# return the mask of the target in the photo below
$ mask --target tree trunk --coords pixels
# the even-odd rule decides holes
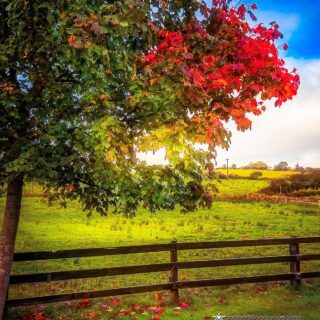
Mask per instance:
[[[15,241],[17,232],[21,205],[22,195],[23,179],[23,175],[18,175],[20,176],[16,177],[8,183],[6,199],[6,203],[4,215],[2,228],[0,236],[0,319],[3,319],[3,315],[4,311],[11,270],[13,258]]]

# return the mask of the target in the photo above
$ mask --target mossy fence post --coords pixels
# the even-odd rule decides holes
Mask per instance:
[[[296,286],[300,286],[301,285],[300,268],[300,262],[299,258],[300,252],[300,248],[298,239],[296,240],[298,241],[289,244],[289,254],[293,256],[293,260],[290,263],[290,272],[294,274],[295,276],[295,278],[290,281],[292,285]],[[298,237],[293,236],[292,238],[295,239]]]
[[[177,266],[178,259],[177,240],[174,240],[170,243],[172,243],[172,248],[170,251],[170,262],[174,264],[175,264],[172,268],[170,272],[170,276],[169,281],[172,285],[172,287],[170,291],[171,293],[171,302],[175,304],[178,304],[179,300],[178,278],[178,264]]]

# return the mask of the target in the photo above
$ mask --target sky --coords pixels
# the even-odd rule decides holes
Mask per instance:
[[[256,0],[251,3],[256,3],[259,8],[255,12],[259,22],[267,24],[275,20],[279,25],[284,37],[279,43],[280,48],[283,43],[287,43],[289,47],[287,51],[281,51],[280,54],[285,60],[289,70],[296,68],[300,76],[301,84],[298,94],[293,100],[286,103],[280,108],[270,107],[262,116],[251,118],[253,122],[251,131],[239,132],[231,124],[229,127],[233,135],[229,151],[218,149],[217,166],[225,164],[227,158],[238,166],[246,165],[250,162],[262,160],[272,166],[282,161],[287,161],[292,167],[297,163],[304,166],[320,167],[320,38],[319,34],[320,28],[320,0]],[[142,155],[141,157],[151,163],[163,163],[164,150],[155,155]]]

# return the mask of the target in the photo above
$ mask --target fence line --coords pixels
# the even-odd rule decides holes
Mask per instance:
[[[316,201],[316,200],[313,201],[309,199],[311,198],[299,197],[293,197],[281,195],[270,195],[255,193],[257,194],[249,194],[245,195],[245,198],[250,199],[266,200],[271,201],[277,202],[292,203],[301,204],[312,205],[320,207],[320,200]]]
[[[13,262],[22,261],[28,261],[100,256],[133,254],[165,251],[170,252],[170,262],[154,264],[84,270],[12,275],[10,279],[10,285],[77,279],[156,272],[170,272],[169,283],[150,285],[84,292],[78,292],[56,295],[7,300],[6,307],[15,307],[39,304],[43,304],[88,298],[95,298],[166,290],[170,290],[173,303],[179,301],[179,289],[201,287],[277,281],[290,281],[292,285],[300,285],[302,279],[315,278],[320,277],[320,271],[306,272],[301,272],[300,261],[320,260],[320,253],[306,254],[300,254],[300,243],[320,243],[320,237],[293,237],[289,238],[251,240],[234,240],[202,242],[179,243],[175,241],[167,244],[161,244],[134,246],[103,248],[35,252],[15,253]],[[197,280],[179,281],[179,270],[184,269],[260,264],[278,263],[288,261],[290,268],[288,273],[250,276],[231,278],[207,279]],[[280,256],[270,256],[248,257],[191,261],[178,261],[178,252],[184,250],[193,250],[219,248],[230,248],[254,246],[273,246],[276,245],[289,245],[288,255]]]

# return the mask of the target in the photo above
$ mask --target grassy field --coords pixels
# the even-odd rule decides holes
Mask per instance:
[[[217,197],[235,197],[258,192],[263,188],[267,187],[269,184],[269,182],[265,180],[257,180],[237,179],[225,179],[217,181],[218,180],[216,180],[212,182],[218,189]]]
[[[277,179],[286,177],[298,173],[295,171],[284,171],[266,170],[262,170],[242,169],[241,168],[235,169],[229,168],[229,171],[228,169],[230,175],[237,175],[243,177],[249,177],[253,172],[260,171],[262,174],[261,178],[272,179]],[[215,170],[217,172],[224,173],[222,174],[227,174],[227,169],[224,169],[220,168]]]
[[[217,187],[219,191],[217,194],[218,196],[227,197],[231,197],[243,195],[250,193],[254,193],[258,192],[263,188],[267,187],[270,183],[266,180],[259,180],[237,179],[225,179],[221,180],[213,180],[209,182],[213,184]],[[27,183],[24,187],[24,196],[29,197],[38,197],[43,194],[43,190],[39,184],[35,183]]]
[[[182,215],[178,210],[171,212],[162,211],[152,214],[141,208],[134,219],[126,219],[121,216],[112,214],[107,217],[94,216],[88,219],[78,203],[70,203],[67,209],[56,207],[49,207],[39,197],[25,197],[23,203],[22,214],[15,251],[51,250],[108,246],[118,246],[132,244],[166,243],[176,238],[179,242],[190,241],[278,237],[295,235],[300,236],[319,235],[320,225],[320,208],[281,204],[272,204],[261,202],[231,202],[219,201],[214,203],[213,207]],[[301,314],[307,319],[320,319],[320,283],[316,281],[307,283],[300,294],[282,283],[226,287],[213,289],[191,290],[182,290],[182,298],[190,307],[184,310],[174,310],[169,306],[165,306],[161,319],[199,319],[207,315],[214,315],[218,312],[225,314]],[[27,285],[13,286],[10,291],[10,297],[25,297],[35,295],[56,294],[78,290],[92,290],[106,288],[168,282],[168,273],[159,273],[101,278],[91,280],[55,282],[41,285]],[[132,255],[50,261],[15,263],[13,273],[71,270],[162,262],[168,262],[168,253],[155,253]],[[79,309],[76,304],[46,307],[45,312],[52,319],[63,319],[60,314],[65,314],[68,319],[90,319],[90,311],[95,319],[112,319],[124,308],[137,313],[131,317],[141,319],[152,319],[155,311],[147,309],[142,313],[132,310],[131,303],[155,305],[160,303],[151,294],[121,298],[120,306],[113,306],[109,299],[104,299],[94,305],[88,310]],[[263,274],[268,273],[288,272],[288,264],[280,264],[239,267],[229,267],[180,271],[180,280]],[[179,256],[180,261],[230,257],[287,254],[288,250],[287,246],[274,247],[186,251]],[[302,263],[302,268],[306,271],[320,269],[320,262]],[[303,253],[319,251],[320,245],[306,245],[301,247]],[[10,312],[10,319],[19,319],[19,315],[26,313],[28,309],[21,309]],[[0,199],[0,212],[3,211],[4,200]],[[111,304],[112,311],[104,306]]]

